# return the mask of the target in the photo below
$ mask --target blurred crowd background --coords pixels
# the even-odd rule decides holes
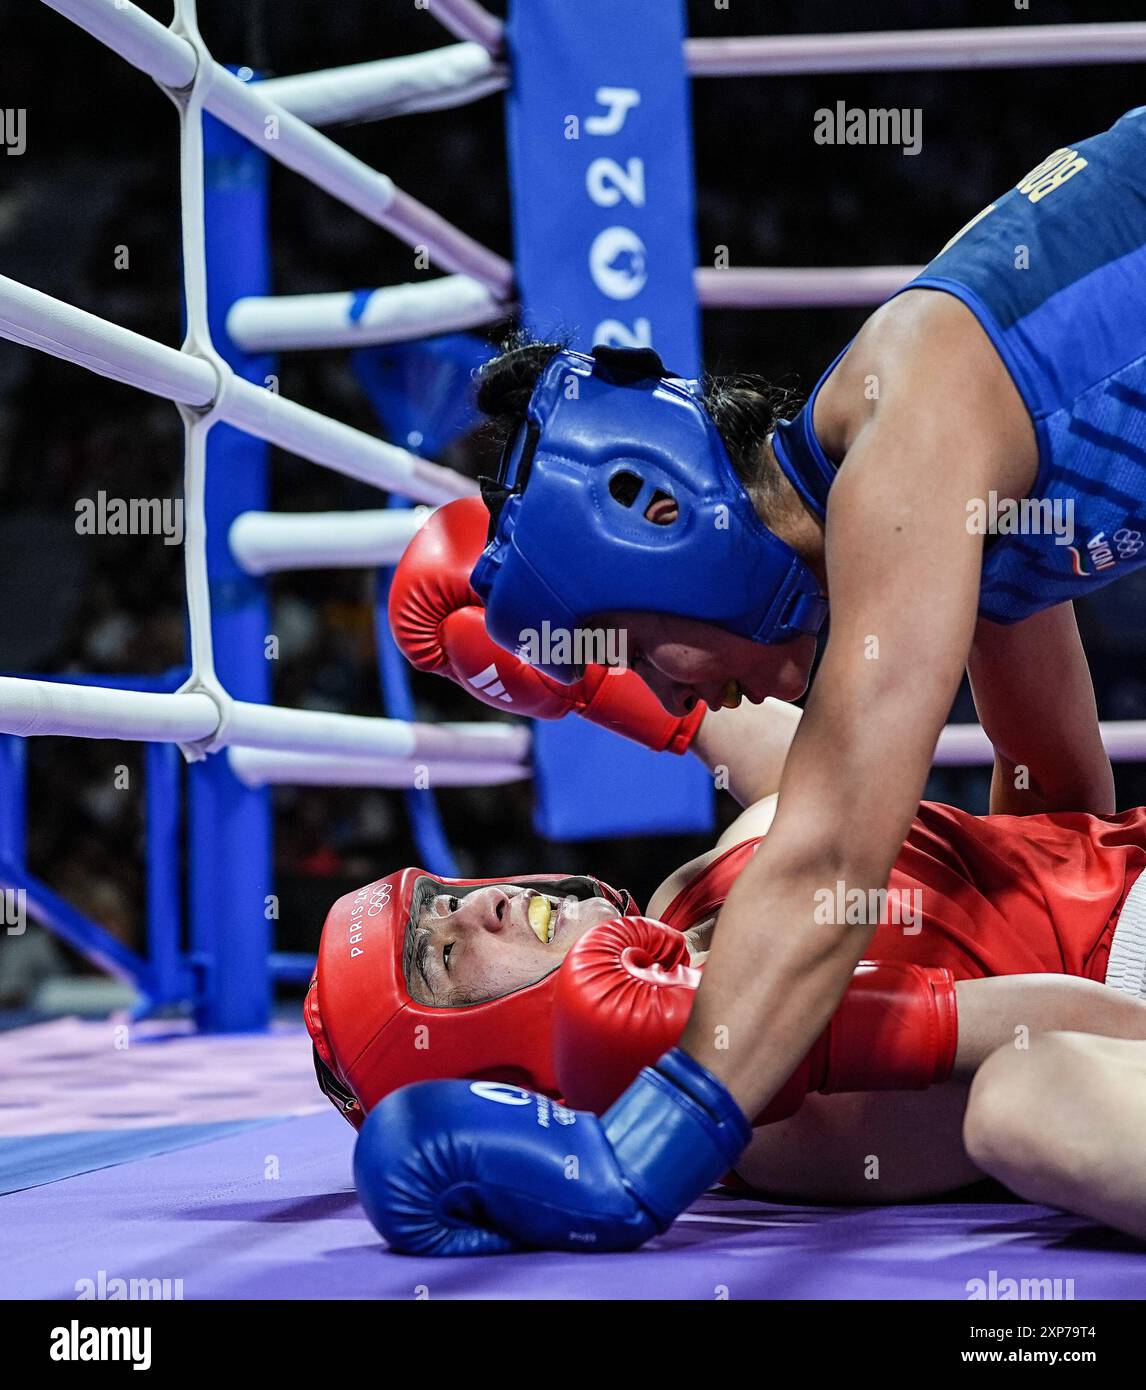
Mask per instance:
[[[1097,132],[1146,98],[1142,66],[699,80],[693,84],[699,261],[709,264],[722,245],[737,265],[924,264],[967,219],[1056,147]],[[182,431],[172,406],[0,340],[0,532],[5,600],[0,606],[0,672],[160,673],[184,662],[182,552],[154,537],[77,536],[77,498],[178,496]],[[0,272],[173,346],[180,341],[177,121],[168,99],[147,79],[44,5],[0,0],[0,106],[27,109],[27,152],[0,159]],[[28,850],[32,871],[126,941],[141,941],[143,900],[140,749],[128,745],[47,738],[31,743]],[[302,788],[275,793],[280,949],[313,950],[327,906],[349,888],[414,859],[400,793]],[[200,25],[216,57],[273,76],[425,50],[454,40],[414,1],[200,0]],[[474,106],[330,131],[341,143],[488,246],[512,255],[501,99],[493,96]],[[274,698],[282,705],[365,714],[382,713],[372,633],[373,576],[354,571],[281,576],[273,580]],[[443,792],[445,822],[464,871],[488,875],[570,865],[648,894],[665,873],[707,846],[689,837],[549,847],[532,832],[530,785]],[[786,33],[1142,19],[1141,2],[910,0],[845,8],[831,0],[688,2],[693,34]],[[273,174],[274,283],[277,293],[315,292],[415,279],[409,249],[289,173]],[[708,371],[753,371],[804,392],[863,321],[866,310],[708,312],[703,334]],[[1080,612],[1103,719],[1146,718],[1146,577],[1139,574],[1087,602]],[[923,152],[911,158],[895,147],[827,147],[813,143],[814,111],[842,100],[850,106],[922,108]],[[279,373],[284,394],[373,433],[380,428],[342,353],[284,355]],[[377,492],[282,453],[274,455],[272,507],[291,512],[379,506]],[[31,930],[0,951],[0,1004],[25,1004],[43,979],[87,969],[43,934]],[[481,710],[444,680],[415,677],[420,718],[482,718]],[[985,811],[988,769],[935,772],[927,795]],[[492,461],[480,433],[450,446],[439,458],[472,476]],[[1117,766],[1120,807],[1146,800],[1143,766]],[[115,768],[131,769],[131,791],[116,790]],[[951,717],[975,717],[965,690]],[[170,6],[151,0],[143,7],[166,22]]]

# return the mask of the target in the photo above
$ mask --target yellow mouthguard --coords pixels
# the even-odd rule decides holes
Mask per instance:
[[[527,909],[528,920],[535,934],[542,943],[548,943],[552,937],[550,932],[552,913],[552,908],[548,898],[541,896],[535,896],[530,899]]]
[[[723,707],[730,708],[737,708],[740,704],[743,697],[742,692],[736,679],[730,678],[723,689],[722,696]]]

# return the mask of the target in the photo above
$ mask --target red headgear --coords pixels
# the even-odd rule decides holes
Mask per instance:
[[[441,1007],[415,1002],[407,987],[406,946],[416,888],[421,879],[448,889],[470,891],[479,887],[507,883],[507,879],[436,879],[419,868],[407,868],[340,898],[331,909],[323,929],[316,968],[304,1005],[304,1018],[314,1044],[316,1068],[323,1091],[357,1128],[367,1111],[388,1093],[414,1081],[460,1077],[506,1081],[559,1097],[550,1043],[556,969],[528,986],[491,1000],[465,1006]],[[617,916],[638,914],[630,895],[590,878],[532,875],[511,880],[514,885],[532,885],[556,896],[603,897],[617,904]]]

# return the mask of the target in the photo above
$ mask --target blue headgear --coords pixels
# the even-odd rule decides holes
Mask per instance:
[[[547,364],[532,395],[523,426],[505,447],[497,481],[480,480],[491,518],[489,541],[472,572],[471,585],[484,601],[487,633],[501,646],[514,651],[547,620],[551,632],[584,629],[592,615],[619,609],[666,613],[701,620],[761,643],[776,643],[819,630],[828,607],[811,572],[795,552],[762,524],[701,401],[700,383],[670,376],[652,349],[596,348],[591,356],[562,350]],[[676,501],[677,518],[665,526],[645,518],[651,504],[666,497]],[[580,677],[579,666],[540,664],[541,670],[567,685]]]

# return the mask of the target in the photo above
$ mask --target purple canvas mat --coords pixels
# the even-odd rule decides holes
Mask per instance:
[[[308,1038],[301,1024],[278,1025],[266,1034],[210,1036],[193,1033],[190,1022],[154,1021],[129,1024],[124,1016],[98,1022],[70,1018],[0,1033],[0,1137],[222,1123],[262,1117],[317,1113],[329,1105],[316,1086]]]
[[[1026,1279],[1072,1281],[1075,1299],[1146,1298],[1146,1247],[1081,1220],[1026,1204],[946,1204],[860,1209],[790,1207],[716,1195],[705,1197],[664,1235],[633,1254],[593,1256],[552,1253],[454,1260],[401,1256],[387,1252],[356,1202],[349,1176],[353,1133],[333,1111],[249,1130],[190,1149],[105,1169],[0,1199],[4,1254],[0,1264],[0,1297],[74,1299],[78,1281],[100,1278],[182,1279],[184,1298],[335,1298],[682,1299],[753,1298],[968,1299],[970,1280]]]

